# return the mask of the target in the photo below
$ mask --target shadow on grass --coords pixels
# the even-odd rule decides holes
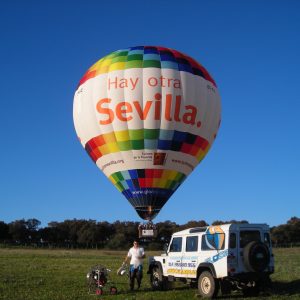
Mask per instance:
[[[280,296],[287,297],[295,295],[299,295],[300,297],[300,278],[299,280],[295,280],[290,282],[286,282],[274,281],[270,287],[260,293],[260,294],[257,298],[267,298],[273,296]],[[218,299],[229,299],[240,298],[242,297],[242,293],[233,293],[223,296],[219,296]]]
[[[300,279],[289,282],[274,281],[271,288],[269,288],[261,293],[257,298],[267,298],[273,296],[281,296],[286,297],[295,295],[300,294]],[[139,296],[143,293],[148,292],[156,292],[149,288],[140,288],[142,289],[132,291],[121,289],[118,293],[118,295],[125,295],[133,297]],[[216,297],[219,299],[238,299],[243,298],[242,292],[233,292],[230,294]],[[178,287],[171,289],[179,291],[189,290],[190,288],[186,286],[181,286],[183,287]],[[197,300],[197,291],[195,288],[195,297]]]
[[[149,293],[147,292],[154,293],[158,293],[171,291],[173,290],[178,291],[189,290],[190,288],[186,286],[182,286],[184,287],[179,287],[173,288],[169,290],[160,291],[158,290],[154,290],[151,288],[145,288],[141,287],[140,289],[135,289],[132,291],[130,291],[128,287],[128,289],[122,289],[118,290],[118,295],[126,295],[131,297],[140,296],[144,293]],[[106,295],[108,295],[107,293]],[[109,296],[111,296],[110,294]]]
[[[298,279],[293,281],[287,282],[274,281],[272,284],[272,294],[275,295],[283,295],[288,296],[298,294],[300,295],[300,279]]]

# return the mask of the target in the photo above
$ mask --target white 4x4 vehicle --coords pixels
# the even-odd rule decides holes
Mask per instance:
[[[270,281],[269,277],[274,271],[274,262],[270,239],[269,226],[265,224],[225,224],[225,225],[191,228],[173,234],[166,253],[159,256],[150,257],[148,274],[150,274],[150,281],[153,289],[166,289],[169,282],[179,280],[189,283],[193,286],[197,285],[199,292],[203,297],[210,298],[214,297],[221,288],[222,294],[230,293],[231,290],[241,289],[245,295],[253,296],[258,294],[261,288],[267,285]]]

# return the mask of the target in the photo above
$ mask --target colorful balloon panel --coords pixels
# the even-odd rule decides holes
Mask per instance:
[[[81,80],[75,93],[73,114],[76,132],[83,146],[90,157],[134,207],[140,216],[145,219],[153,219],[183,181],[204,157],[210,148],[216,136],[220,123],[220,99],[215,82],[206,70],[193,59],[175,50],[161,47],[140,46],[120,50],[112,53],[101,59],[88,70]]]
[[[209,81],[216,87],[216,84],[205,68],[192,58],[173,49],[161,47],[147,46],[136,46],[138,47],[133,47],[116,51],[102,58],[90,68],[82,78],[79,83],[80,86],[86,81],[100,74],[108,73],[115,70],[122,70],[134,68],[149,68],[172,69],[180,71],[188,72],[192,74],[200,76]]]

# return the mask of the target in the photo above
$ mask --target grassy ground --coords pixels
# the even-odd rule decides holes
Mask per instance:
[[[0,249],[0,300],[52,300],[99,299],[140,300],[161,299],[165,300],[184,299],[197,299],[197,290],[188,288],[180,283],[172,290],[164,292],[157,292],[151,291],[148,277],[146,274],[147,265],[145,265],[144,274],[144,278],[141,290],[133,293],[129,293],[127,278],[116,275],[116,271],[120,265],[125,256],[126,252],[102,251],[89,250],[85,251],[77,250],[73,251],[61,250],[36,250],[14,249]],[[272,291],[269,295],[265,295],[263,299],[300,299],[300,248],[292,248],[288,249],[275,249],[276,271],[271,277],[274,283]],[[103,296],[89,295],[87,291],[86,282],[86,274],[91,266],[98,264],[102,264],[113,270],[111,273],[111,279],[115,282],[115,286],[118,288],[119,294],[115,296],[105,295]],[[230,296],[220,297],[220,299],[244,299],[240,293],[235,293]]]

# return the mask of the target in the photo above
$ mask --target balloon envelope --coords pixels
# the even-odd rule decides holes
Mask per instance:
[[[175,50],[168,48],[149,46],[138,46],[115,51],[96,62],[86,73],[80,81],[74,97],[73,115],[76,132],[84,148],[91,158],[117,188],[128,200],[142,219],[152,220],[171,196],[204,157],[210,148],[216,136],[220,123],[221,108],[219,95],[215,82],[203,66],[190,57]]]

